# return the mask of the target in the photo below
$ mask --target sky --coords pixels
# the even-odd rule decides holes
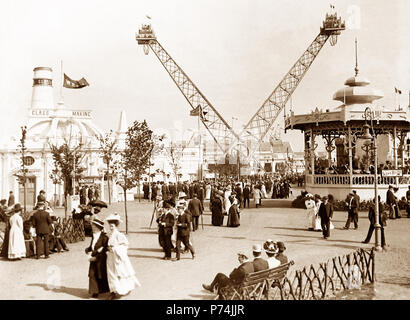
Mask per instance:
[[[358,38],[358,58],[360,74],[370,79],[371,85],[383,91],[385,97],[376,103],[393,109],[397,101],[393,87],[401,88],[400,105],[409,105],[410,73],[410,21],[410,0],[334,0],[330,2],[321,0],[304,1],[290,0],[120,0],[116,1],[96,0],[66,1],[44,0],[10,1],[0,0],[0,108],[3,120],[0,133],[3,138],[15,134],[26,121],[31,100],[33,69],[39,65],[53,68],[55,102],[59,101],[62,60],[64,72],[73,79],[85,78],[91,86],[77,90],[63,89],[64,104],[69,108],[92,109],[95,124],[103,130],[117,129],[121,109],[126,112],[128,122],[146,120],[153,129],[196,128],[196,119],[189,116],[190,106],[153,53],[146,56],[135,40],[135,34],[149,16],[158,40],[229,124],[233,124],[235,131],[239,132],[318,34],[321,24],[332,3],[350,28],[342,33],[334,47],[326,43],[292,97],[292,110],[297,114],[309,112],[315,108],[330,109],[341,104],[332,100],[333,93],[342,87],[345,80],[354,74],[354,38]],[[303,141],[300,131],[289,131],[281,137],[290,142],[295,150],[303,151]],[[283,114],[276,120],[283,128]]]

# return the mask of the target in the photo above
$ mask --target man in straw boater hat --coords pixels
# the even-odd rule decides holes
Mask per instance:
[[[217,274],[214,279],[210,285],[202,284],[203,288],[209,291],[213,292],[216,287],[218,290],[229,285],[233,285],[241,283],[244,279],[247,274],[254,272],[254,266],[253,264],[246,255],[242,253],[238,253],[238,260],[240,264],[238,268],[236,268],[232,271],[228,278],[225,274],[219,273]]]
[[[255,272],[268,269],[269,267],[267,260],[266,260],[262,258],[261,259],[262,247],[260,244],[257,244],[253,245],[253,254],[254,258],[253,262],[254,268],[254,272]]]
[[[109,289],[107,277],[107,265],[106,263],[107,257],[106,253],[108,249],[108,242],[109,238],[104,231],[104,222],[97,217],[93,217],[91,221],[91,225],[93,234],[90,246],[85,249],[85,253],[89,255],[89,259],[90,263],[88,277],[89,275],[89,292],[93,298],[97,298],[99,294],[101,294],[109,292]]]

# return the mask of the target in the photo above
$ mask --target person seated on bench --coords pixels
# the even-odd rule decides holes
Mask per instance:
[[[212,292],[213,292],[216,285],[219,289],[227,286],[232,285],[240,284],[244,279],[247,274],[254,272],[254,267],[253,262],[249,261],[248,257],[242,253],[238,253],[238,259],[240,266],[234,269],[228,277],[224,274],[220,273],[217,274],[214,279],[210,285],[202,284],[203,288]]]
[[[278,252],[275,257],[276,259],[280,261],[281,264],[285,264],[288,263],[288,259],[287,256],[282,253],[286,250],[285,244],[282,242],[277,242]]]
[[[276,242],[273,241],[273,240],[267,239],[269,240],[266,240],[263,246],[264,249],[266,254],[268,257],[267,261],[270,269],[278,267],[281,263],[275,256],[278,252],[278,248]]]
[[[262,258],[261,259],[262,247],[260,244],[256,244],[254,245],[253,246],[253,251],[254,261],[253,259],[254,272],[256,272],[269,269],[268,261]]]

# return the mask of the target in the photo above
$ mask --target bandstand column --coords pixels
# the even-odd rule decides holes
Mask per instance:
[[[315,139],[313,129],[311,129],[310,139],[311,137],[310,146],[310,158],[311,164],[312,176],[312,180],[315,174],[315,152],[314,154],[315,147],[314,149]]]
[[[351,128],[349,125],[348,130],[348,148],[349,166],[349,175],[350,185],[354,184],[353,183],[353,162],[352,143],[352,137]]]
[[[396,170],[398,165],[397,152],[396,141],[397,137],[397,133],[396,126],[394,126],[393,135],[393,149],[394,155],[393,153],[394,161],[394,167]]]
[[[397,150],[396,142],[397,136],[397,131],[396,126],[394,126],[393,131],[393,149],[394,155],[393,153],[394,159],[394,169],[397,169],[398,165]],[[397,187],[398,185],[398,178],[396,175],[395,179],[395,183]]]

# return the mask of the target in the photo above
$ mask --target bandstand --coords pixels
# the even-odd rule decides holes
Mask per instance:
[[[338,200],[344,200],[349,192],[356,190],[362,200],[368,200],[374,197],[375,170],[374,165],[374,151],[361,138],[366,121],[364,112],[366,108],[370,107],[376,141],[378,155],[377,180],[379,191],[382,201],[385,201],[385,195],[389,185],[400,188],[395,195],[400,198],[406,195],[410,181],[409,161],[408,142],[407,136],[410,130],[410,118],[409,107],[404,110],[390,110],[384,107],[375,106],[373,102],[384,97],[381,91],[369,87],[370,81],[359,75],[356,62],[355,75],[345,81],[345,87],[337,91],[332,99],[344,103],[333,110],[322,111],[316,108],[312,113],[296,115],[292,112],[285,120],[285,128],[301,130],[304,134],[305,158],[305,171],[306,191],[323,196],[331,193]],[[319,160],[315,153],[318,146],[317,137],[323,138],[328,159]]]

